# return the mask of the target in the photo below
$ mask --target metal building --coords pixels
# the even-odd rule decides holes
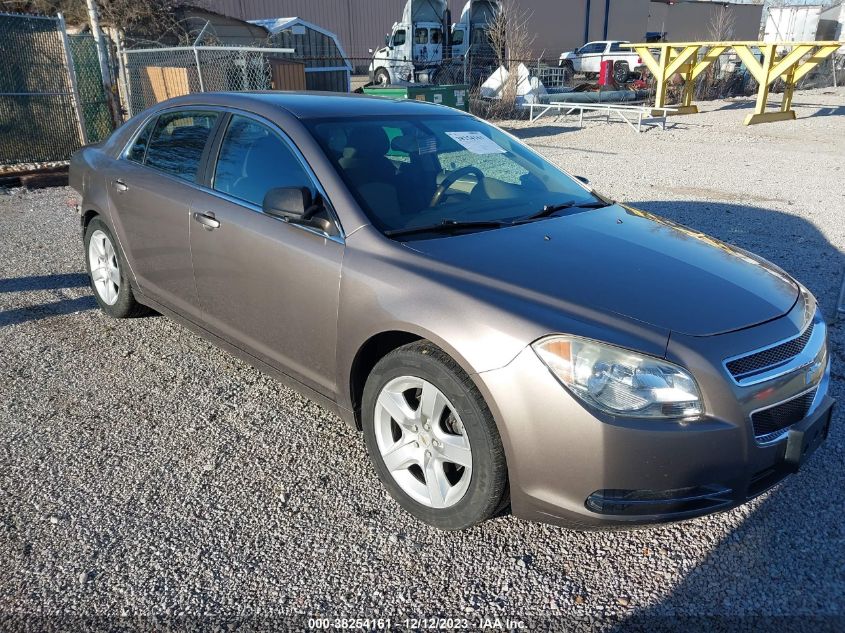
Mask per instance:
[[[706,39],[707,27],[713,11],[727,4],[736,12],[735,29],[739,38],[757,40],[762,9],[760,5],[735,5],[728,0],[717,3],[676,0],[670,5],[668,0],[520,0],[519,5],[527,18],[528,29],[535,37],[531,49],[531,58],[557,59],[560,53],[574,48],[592,40],[615,39],[643,41],[647,31],[663,29],[671,39]],[[245,20],[263,20],[295,15],[336,34],[355,67],[366,65],[372,56],[371,50],[383,46],[385,35],[401,17],[406,0],[204,0],[204,6],[221,13]],[[459,15],[466,0],[447,0],[453,22]]]
[[[267,29],[271,46],[282,48],[293,48],[295,52],[290,59],[303,63],[307,90],[319,90],[345,92],[350,91],[350,79],[352,67],[338,38],[334,33],[298,17],[288,17],[275,19],[259,19],[251,22]]]

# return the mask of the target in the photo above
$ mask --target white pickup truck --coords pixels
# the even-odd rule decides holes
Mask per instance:
[[[632,71],[640,70],[644,65],[639,55],[631,49],[623,45],[630,43],[626,41],[594,41],[572,51],[562,53],[559,59],[559,67],[568,69],[575,73],[582,73],[590,77],[599,73],[602,60],[614,60],[614,79],[619,83],[624,83],[629,78]]]

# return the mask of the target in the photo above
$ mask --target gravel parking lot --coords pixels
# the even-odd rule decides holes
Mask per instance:
[[[70,189],[0,192],[0,628],[31,621],[20,616],[50,616],[46,621],[71,629],[81,616],[251,616],[261,626],[307,625],[306,617],[388,617],[401,627],[411,617],[512,618],[549,630],[571,625],[612,627],[620,622],[669,623],[671,616],[719,616],[711,623],[733,629],[737,617],[821,615],[825,620],[763,620],[773,626],[822,631],[845,626],[845,407],[840,406],[828,441],[802,472],[752,503],[730,512],[681,524],[627,532],[580,533],[503,516],[463,533],[442,533],[409,519],[387,495],[370,467],[361,438],[331,414],[163,317],[115,321],[97,311],[85,277],[77,217],[67,205]],[[750,101],[722,101],[704,105],[705,114],[678,119],[668,130],[635,134],[624,124],[589,118],[579,131],[576,117],[507,123],[506,127],[570,172],[588,177],[597,190],[762,254],[797,277],[817,295],[828,319],[834,319],[845,254],[845,89],[797,93],[798,122],[742,127]],[[833,396],[845,403],[845,335],[841,324],[832,326]]]

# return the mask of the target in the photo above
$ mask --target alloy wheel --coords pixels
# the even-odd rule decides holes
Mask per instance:
[[[404,492],[420,504],[434,508],[448,508],[459,502],[468,489],[472,473],[472,457],[469,440],[459,415],[450,401],[435,385],[419,377],[401,376],[390,380],[380,391],[375,408],[375,434],[381,458],[391,475]]]
[[[101,300],[108,305],[114,305],[117,301],[120,289],[120,271],[116,252],[108,235],[100,230],[95,230],[89,241],[88,254],[90,272],[94,287]]]

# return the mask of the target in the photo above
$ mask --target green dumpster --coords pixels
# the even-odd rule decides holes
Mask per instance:
[[[417,84],[408,84],[399,86],[368,86],[363,88],[363,92],[370,95],[381,96],[399,99],[401,98],[417,100],[440,104],[463,110],[468,112],[468,104],[469,86],[464,84],[439,85]]]

